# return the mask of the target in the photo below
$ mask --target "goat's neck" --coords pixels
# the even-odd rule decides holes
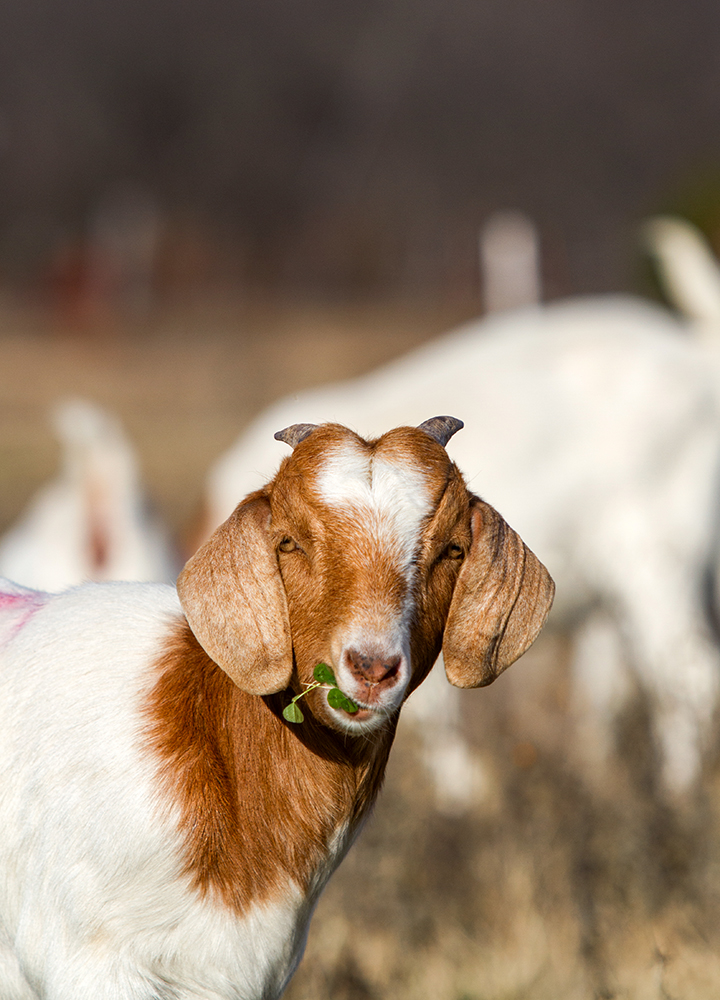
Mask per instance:
[[[159,678],[149,699],[150,735],[165,790],[179,806],[186,870],[197,889],[241,913],[255,902],[268,901],[291,890],[307,897],[319,890],[343,855],[378,793],[394,733],[394,723],[368,740],[333,733],[308,714],[304,723],[291,728],[281,718],[282,696],[259,698],[242,693],[203,651],[185,622],[175,631],[159,666]]]

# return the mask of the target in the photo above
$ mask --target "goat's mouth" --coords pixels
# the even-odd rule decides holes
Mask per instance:
[[[351,712],[343,708],[335,709],[342,717],[355,722],[364,722],[380,714],[377,708],[357,704],[356,710]]]
[[[347,732],[356,732],[377,726],[386,718],[388,711],[384,706],[367,704],[350,695],[345,695],[350,705],[355,708],[337,707],[327,701],[327,687],[322,691],[323,713],[332,724]]]
[[[400,687],[396,682],[400,673],[400,663],[383,664],[386,670],[378,682],[367,676],[357,676],[358,671],[348,671],[348,663],[341,662],[335,667],[336,658],[330,657],[316,664],[313,670],[314,682],[310,683],[306,691],[317,715],[333,728],[350,733],[358,733],[382,726],[402,701]],[[296,701],[304,695],[297,695],[292,701]],[[360,657],[356,652],[355,659]]]
[[[326,707],[332,720],[331,724],[350,734],[366,734],[384,727],[397,706],[381,702],[368,704],[367,702],[358,699],[357,694],[353,699],[358,708],[354,713],[341,708]]]

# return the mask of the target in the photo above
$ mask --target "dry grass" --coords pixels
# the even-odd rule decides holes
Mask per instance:
[[[671,808],[655,793],[652,745],[641,699],[628,709],[617,730],[617,753],[604,771],[590,776],[580,764],[581,735],[564,701],[568,643],[560,636],[546,635],[526,657],[490,689],[465,694],[465,728],[487,773],[487,793],[465,816],[449,817],[436,812],[427,778],[420,767],[413,733],[403,729],[393,753],[387,784],[371,822],[323,897],[312,925],[306,957],[288,992],[288,1000],[574,1000],[581,998],[631,998],[635,1000],[716,1000],[720,983],[720,817],[717,804],[718,771],[711,767],[698,799]]]
[[[716,1000],[720,989],[720,768],[710,764],[698,797],[673,810],[656,795],[653,747],[641,699],[628,709],[617,730],[617,751],[606,770],[590,773],[584,765],[587,737],[569,711],[567,692],[567,642],[549,634],[491,689],[465,694],[465,729],[484,768],[486,792],[465,816],[439,814],[410,729],[401,729],[384,791],[374,816],[318,905],[305,958],[287,994],[289,1000],[569,1000],[618,997],[636,1000]],[[367,370],[438,331],[460,317],[378,307],[319,309],[217,304],[168,313],[151,325],[122,333],[106,329],[72,337],[41,313],[3,307],[0,316],[0,527],[8,524],[57,463],[46,420],[47,407],[59,396],[76,393],[109,405],[120,413],[138,447],[150,493],[174,530],[180,531],[191,517],[207,466],[258,409],[287,391]]]

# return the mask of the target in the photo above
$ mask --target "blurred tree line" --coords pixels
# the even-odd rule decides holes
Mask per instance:
[[[694,172],[720,164],[720,8],[714,0],[371,0],[355,4],[326,0],[133,0],[6,0],[0,7],[0,282],[22,281],[47,270],[58,247],[83,236],[98,205],[117,184],[132,185],[155,204],[176,249],[182,280],[212,278],[285,290],[447,297],[473,294],[477,285],[477,230],[490,211],[510,207],[526,211],[540,226],[548,295],[627,286],[635,223]]]

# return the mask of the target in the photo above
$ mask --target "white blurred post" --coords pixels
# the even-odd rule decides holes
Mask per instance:
[[[532,221],[519,211],[503,211],[492,214],[481,228],[479,235],[479,255],[482,302],[487,313],[538,304],[541,299],[541,286],[538,233]]]

